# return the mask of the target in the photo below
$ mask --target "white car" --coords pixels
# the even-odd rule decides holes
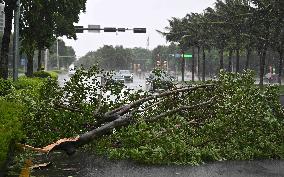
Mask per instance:
[[[70,76],[75,74],[76,71],[75,66],[76,65],[72,64],[69,66],[68,73]]]
[[[130,70],[119,70],[118,74],[122,76],[123,77],[125,82],[133,82],[133,73],[130,72]]]
[[[69,68],[68,74],[71,76],[75,74],[76,70],[72,68]]]

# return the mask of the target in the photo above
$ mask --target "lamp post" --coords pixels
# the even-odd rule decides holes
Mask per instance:
[[[19,27],[20,9],[20,0],[17,0],[16,5],[16,7],[14,13],[14,28],[13,49],[13,79],[15,82],[18,78],[18,72],[19,54]]]

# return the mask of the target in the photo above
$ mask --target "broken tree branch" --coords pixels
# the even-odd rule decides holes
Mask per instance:
[[[214,96],[213,98],[212,98],[208,101],[197,104],[190,106],[182,106],[172,110],[164,112],[161,114],[160,114],[153,118],[150,118],[146,119],[148,123],[149,122],[154,122],[163,117],[168,116],[183,110],[187,110],[199,107],[204,105],[208,105],[208,104],[212,103],[215,98]]]
[[[108,112],[104,114],[104,119],[105,117],[108,122],[101,126],[74,138],[67,138],[61,139],[52,144],[49,145],[42,148],[35,148],[31,146],[27,145],[20,145],[21,147],[26,148],[40,152],[47,153],[57,150],[61,150],[65,151],[68,155],[75,154],[76,148],[84,145],[97,138],[98,138],[112,130],[113,128],[117,128],[131,124],[133,121],[132,115],[133,107],[137,112],[138,107],[142,104],[146,102],[151,100],[160,98],[174,94],[192,91],[203,88],[211,87],[216,86],[213,84],[206,84],[208,85],[203,85],[187,88],[172,90],[156,95],[151,95],[133,102],[127,105],[122,106],[114,110]],[[164,116],[175,113],[179,111],[187,109],[191,109],[197,107],[211,103],[214,97],[206,102],[201,103],[191,106],[184,106],[168,111],[157,116],[149,120],[154,121]]]
[[[204,84],[206,85],[201,85],[193,87],[179,89],[167,91],[157,95],[151,95],[147,97],[140,99],[131,103],[127,105],[122,106],[112,111],[106,113],[105,115],[110,115],[116,113],[119,115],[122,115],[130,111],[130,109],[138,106],[145,102],[150,100],[159,98],[171,95],[173,94],[187,92],[197,90],[203,88],[212,87],[216,85],[214,84]]]
[[[57,109],[59,108],[60,109],[69,110],[67,111],[82,113],[82,114],[85,112],[77,108],[73,108],[66,105],[60,104],[54,104],[56,110]]]

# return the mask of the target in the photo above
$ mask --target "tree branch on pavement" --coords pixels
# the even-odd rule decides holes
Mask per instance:
[[[101,126],[90,131],[80,135],[73,138],[64,138],[57,141],[56,142],[42,148],[37,148],[27,145],[18,145],[21,147],[30,149],[36,151],[40,152],[47,153],[54,151],[61,150],[65,151],[69,155],[75,153],[77,148],[86,144],[93,140],[102,136],[110,131],[114,128],[119,128],[123,126],[126,126],[134,122],[133,117],[133,112],[138,112],[138,108],[147,101],[154,100],[158,98],[162,98],[168,96],[179,93],[190,92],[197,90],[216,86],[213,84],[206,84],[208,85],[203,85],[192,87],[166,91],[160,94],[156,95],[152,95],[142,98],[127,105],[122,106],[114,110],[109,111],[102,116],[105,122]],[[211,103],[215,97],[213,97],[208,101],[189,106],[182,106],[178,108],[173,109],[163,113],[151,119],[147,120],[153,122],[163,117],[183,110],[187,110],[202,106]],[[78,112],[78,109],[68,109]],[[67,107],[61,105],[62,109]]]

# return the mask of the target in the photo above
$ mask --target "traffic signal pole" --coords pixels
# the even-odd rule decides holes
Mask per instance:
[[[184,82],[185,66],[185,60],[184,51],[182,51],[182,59],[181,66],[182,78],[182,82]]]
[[[96,31],[100,32],[98,31],[111,32],[118,32],[133,31],[133,33],[146,33],[146,28],[132,28],[134,29],[126,28],[122,28],[108,27],[100,28],[98,24],[97,26],[99,27],[91,27],[85,28],[82,26],[75,26],[75,32],[78,33],[84,33],[84,30],[92,31]]]

